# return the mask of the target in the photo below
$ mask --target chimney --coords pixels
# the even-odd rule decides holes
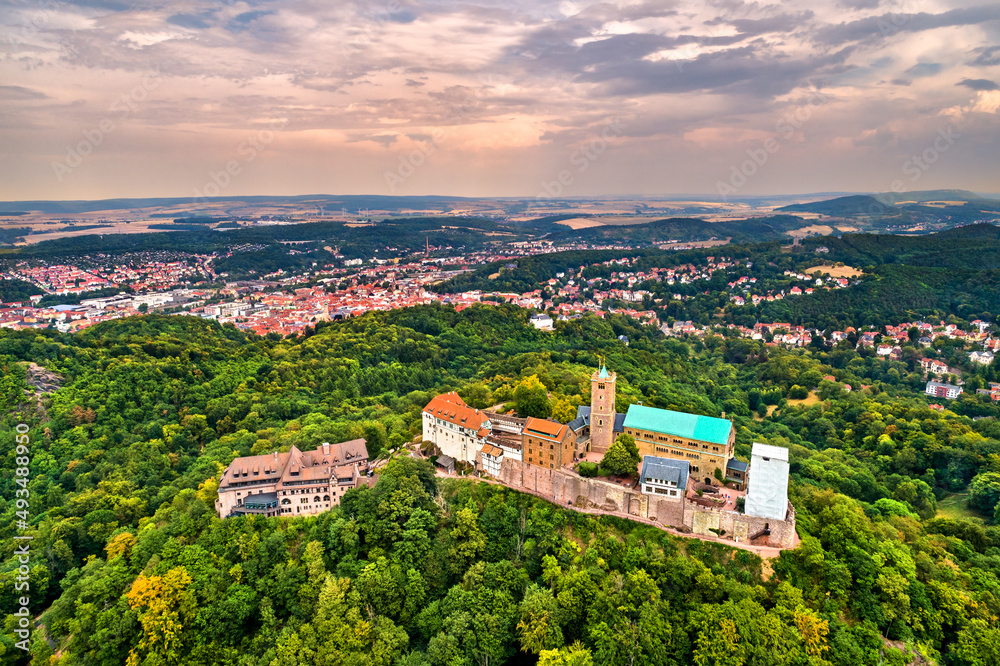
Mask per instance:
[[[330,452],[330,446],[329,442],[324,442],[322,446],[323,446],[323,451],[325,456],[328,456]]]

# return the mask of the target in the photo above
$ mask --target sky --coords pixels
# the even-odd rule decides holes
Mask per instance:
[[[684,194],[722,197],[840,191],[875,192],[951,188],[1000,193],[1000,3],[941,0],[850,0],[769,4],[734,0],[583,2],[532,0],[484,3],[455,0],[302,0],[241,2],[90,0],[7,0],[0,7],[0,200],[277,194],[347,194],[563,197]]]

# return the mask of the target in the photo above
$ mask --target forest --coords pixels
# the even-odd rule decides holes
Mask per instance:
[[[614,271],[638,272],[689,265],[707,270],[709,257],[723,256],[741,263],[737,273],[716,272],[707,280],[671,284],[647,280],[629,288],[651,292],[640,308],[654,311],[662,322],[691,321],[704,326],[723,324],[753,325],[755,321],[780,322],[838,331],[848,327],[881,326],[920,319],[941,320],[952,316],[967,321],[978,318],[991,320],[999,309],[996,295],[1000,286],[1000,228],[984,223],[917,237],[858,234],[806,238],[801,246],[783,246],[777,241],[675,251],[648,248],[639,250],[580,250],[523,257],[511,262],[496,262],[457,276],[433,288],[440,293],[453,293],[471,290],[524,292],[542,288],[547,295],[545,282],[563,272],[584,267],[583,279],[610,278]],[[737,295],[727,284],[739,275],[754,279],[757,293],[787,291],[797,283],[788,278],[785,271],[823,273],[816,264],[841,262],[864,272],[849,289],[817,290],[815,294],[740,306],[732,304],[730,296]],[[630,259],[629,266],[599,265],[619,259]],[[818,256],[814,249],[824,246],[829,252]],[[583,289],[582,296],[591,297],[594,289]]]
[[[428,305],[317,325],[295,338],[259,337],[195,318],[150,316],[108,321],[71,336],[53,331],[0,331],[2,465],[0,469],[0,607],[15,607],[15,424],[28,423],[30,443],[30,612],[38,619],[28,656],[14,646],[12,616],[6,616],[0,658],[7,664],[436,664],[696,664],[700,666],[905,664],[917,657],[949,666],[992,665],[1000,656],[1000,527],[993,525],[1000,496],[1000,429],[994,412],[979,421],[963,413],[975,397],[938,412],[911,386],[906,363],[887,366],[850,348],[785,350],[740,338],[666,339],[656,329],[619,316],[558,322],[555,333],[536,331],[520,308],[484,305],[463,309]],[[505,401],[519,411],[566,420],[585,401],[598,354],[618,373],[618,410],[633,402],[734,419],[738,456],[745,459],[754,440],[790,448],[792,499],[802,545],[772,560],[614,518],[583,515],[477,480],[436,479],[430,465],[400,452],[420,431],[420,409],[438,392],[455,390],[476,407]],[[219,474],[234,457],[364,437],[372,457],[391,458],[373,487],[349,491],[341,506],[319,516],[293,519],[218,518],[213,505]],[[27,384],[26,362],[34,362],[62,376],[62,387],[43,396]]]

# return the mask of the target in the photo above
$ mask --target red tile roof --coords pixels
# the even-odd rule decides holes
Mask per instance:
[[[489,419],[482,411],[467,406],[457,393],[452,392],[439,395],[430,401],[423,411],[442,419],[463,427],[479,431]]]
[[[532,417],[528,419],[525,428],[525,432],[558,442],[563,440],[566,434],[567,426],[556,422]]]

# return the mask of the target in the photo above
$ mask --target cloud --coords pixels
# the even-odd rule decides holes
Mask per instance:
[[[39,91],[21,86],[0,85],[0,99],[13,100],[35,100],[48,99],[49,96]]]
[[[185,174],[203,175],[233,157],[234,147],[273,118],[285,119],[278,137],[247,173],[279,160],[283,166],[268,179],[234,182],[305,187],[316,174],[330,175],[310,187],[336,182],[368,192],[383,185],[379,175],[395,163],[394,155],[445,131],[432,159],[407,185],[440,192],[453,186],[537,193],[539,181],[564,168],[569,156],[614,118],[629,119],[605,157],[578,179],[581,195],[625,187],[631,192],[667,187],[708,192],[733,161],[776,132],[775,124],[806,107],[809,118],[748,188],[885,190],[892,178],[874,186],[860,181],[886,155],[884,167],[894,172],[906,157],[896,151],[924,144],[943,114],[962,120],[968,145],[997,147],[1000,125],[994,109],[1000,48],[988,43],[1000,14],[996,4],[953,8],[959,0],[941,0],[932,12],[892,13],[901,3],[841,0],[840,4],[673,0],[514,0],[480,4],[459,0],[323,3],[316,0],[180,0],[176,3],[97,0],[53,4],[48,0],[22,0],[0,17],[0,30],[9,35],[0,67],[0,99],[7,101],[0,122],[0,139],[21,168],[0,184],[12,192],[41,191],[53,187],[47,155],[59,154],[102,119],[112,104],[135,91],[151,68],[159,72],[156,85],[117,124],[114,141],[105,142],[61,187],[58,197],[86,196],[84,183],[126,188],[134,181],[117,177],[155,162],[161,186],[190,191]],[[994,165],[979,156],[955,167],[977,178],[996,178]],[[976,188],[997,192],[1000,183]]]
[[[964,79],[957,84],[957,85],[966,87],[976,91],[992,91],[1000,89],[1000,87],[993,81],[986,79]]]
[[[818,43],[831,44],[842,44],[850,42],[864,41],[868,42],[881,40],[900,33],[919,32],[945,27],[976,25],[1000,19],[1000,5],[985,5],[980,7],[955,9],[938,14],[922,13],[888,13],[877,16],[871,16],[822,28],[815,34],[815,39]]]
[[[939,63],[919,63],[907,69],[904,73],[912,77],[926,77],[936,75],[942,70],[943,66]]]
[[[209,28],[210,24],[205,15],[181,14],[177,14],[167,18],[166,22],[169,24],[196,30]]]
[[[1000,65],[1000,46],[992,46],[988,47],[982,47],[975,50],[977,56],[970,64],[974,66],[980,66],[984,67]]]

